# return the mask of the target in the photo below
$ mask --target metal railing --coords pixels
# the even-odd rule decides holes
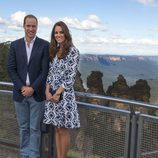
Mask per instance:
[[[69,156],[75,158],[153,158],[158,157],[158,118],[156,115],[156,111],[158,110],[158,106],[155,104],[150,104],[123,99],[97,95],[88,93],[76,92],[76,95],[78,99],[77,102],[79,110],[81,122],[81,128],[73,130],[70,130],[71,134],[71,141],[70,145]],[[12,98],[12,91],[2,89],[4,90],[0,90],[0,158],[18,158],[18,153],[19,137],[18,130],[14,108]],[[53,141],[53,129],[50,125],[47,130],[43,132],[43,135],[41,151],[42,158],[51,158],[55,157],[55,147]],[[7,86],[12,86],[12,83],[0,82],[0,85]],[[118,104],[124,109],[117,109],[120,108]],[[101,100],[107,101],[103,103]],[[96,105],[100,103],[102,105]],[[110,104],[113,107],[109,107]]]

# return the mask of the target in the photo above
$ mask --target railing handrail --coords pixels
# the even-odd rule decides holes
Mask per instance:
[[[90,107],[93,108],[95,108],[103,110],[108,110],[113,111],[114,109],[115,108],[103,106],[94,104],[92,103],[88,103],[84,102],[76,101],[77,105]],[[129,114],[130,112],[126,110],[122,109],[115,109],[116,112],[121,112]]]
[[[13,83],[12,82],[8,82],[0,81],[0,85],[13,86]]]
[[[110,101],[124,103],[132,105],[132,106],[135,105],[148,108],[153,108],[158,109],[158,104],[154,104],[146,103],[140,101],[136,101],[127,99],[120,98],[107,96],[95,94],[89,93],[79,92],[75,92],[77,96],[79,96],[87,98],[91,98],[102,99]]]
[[[87,98],[93,98],[106,100],[110,101],[123,103],[128,104],[134,106],[139,106],[147,108],[153,108],[158,110],[158,104],[145,103],[140,101],[136,101],[127,99],[120,98],[107,96],[95,94],[82,92],[75,91],[76,96]],[[0,81],[0,85],[13,86],[13,83],[9,82],[6,82]]]

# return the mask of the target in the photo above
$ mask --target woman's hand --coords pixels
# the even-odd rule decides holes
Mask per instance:
[[[51,97],[51,101],[55,102],[56,104],[59,100],[60,96],[61,95],[56,93]]]
[[[51,101],[52,97],[51,93],[49,92],[45,92],[46,96],[46,100],[49,101]]]

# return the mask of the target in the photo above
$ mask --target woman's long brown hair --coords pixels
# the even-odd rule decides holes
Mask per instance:
[[[54,36],[55,34],[55,28],[56,26],[60,26],[61,27],[63,32],[65,36],[65,40],[62,45],[63,45],[62,50],[62,52],[60,56],[57,57],[60,59],[62,59],[67,56],[70,47],[73,46],[72,39],[71,35],[67,26],[63,21],[60,21],[56,23],[53,28],[51,34],[51,38],[49,51],[50,59],[53,60],[56,55],[58,51],[59,50],[57,41],[56,41]]]

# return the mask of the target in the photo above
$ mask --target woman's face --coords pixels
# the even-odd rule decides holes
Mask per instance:
[[[57,42],[58,43],[60,44],[65,41],[65,36],[61,27],[60,26],[56,26],[55,29],[54,35],[55,39]]]

